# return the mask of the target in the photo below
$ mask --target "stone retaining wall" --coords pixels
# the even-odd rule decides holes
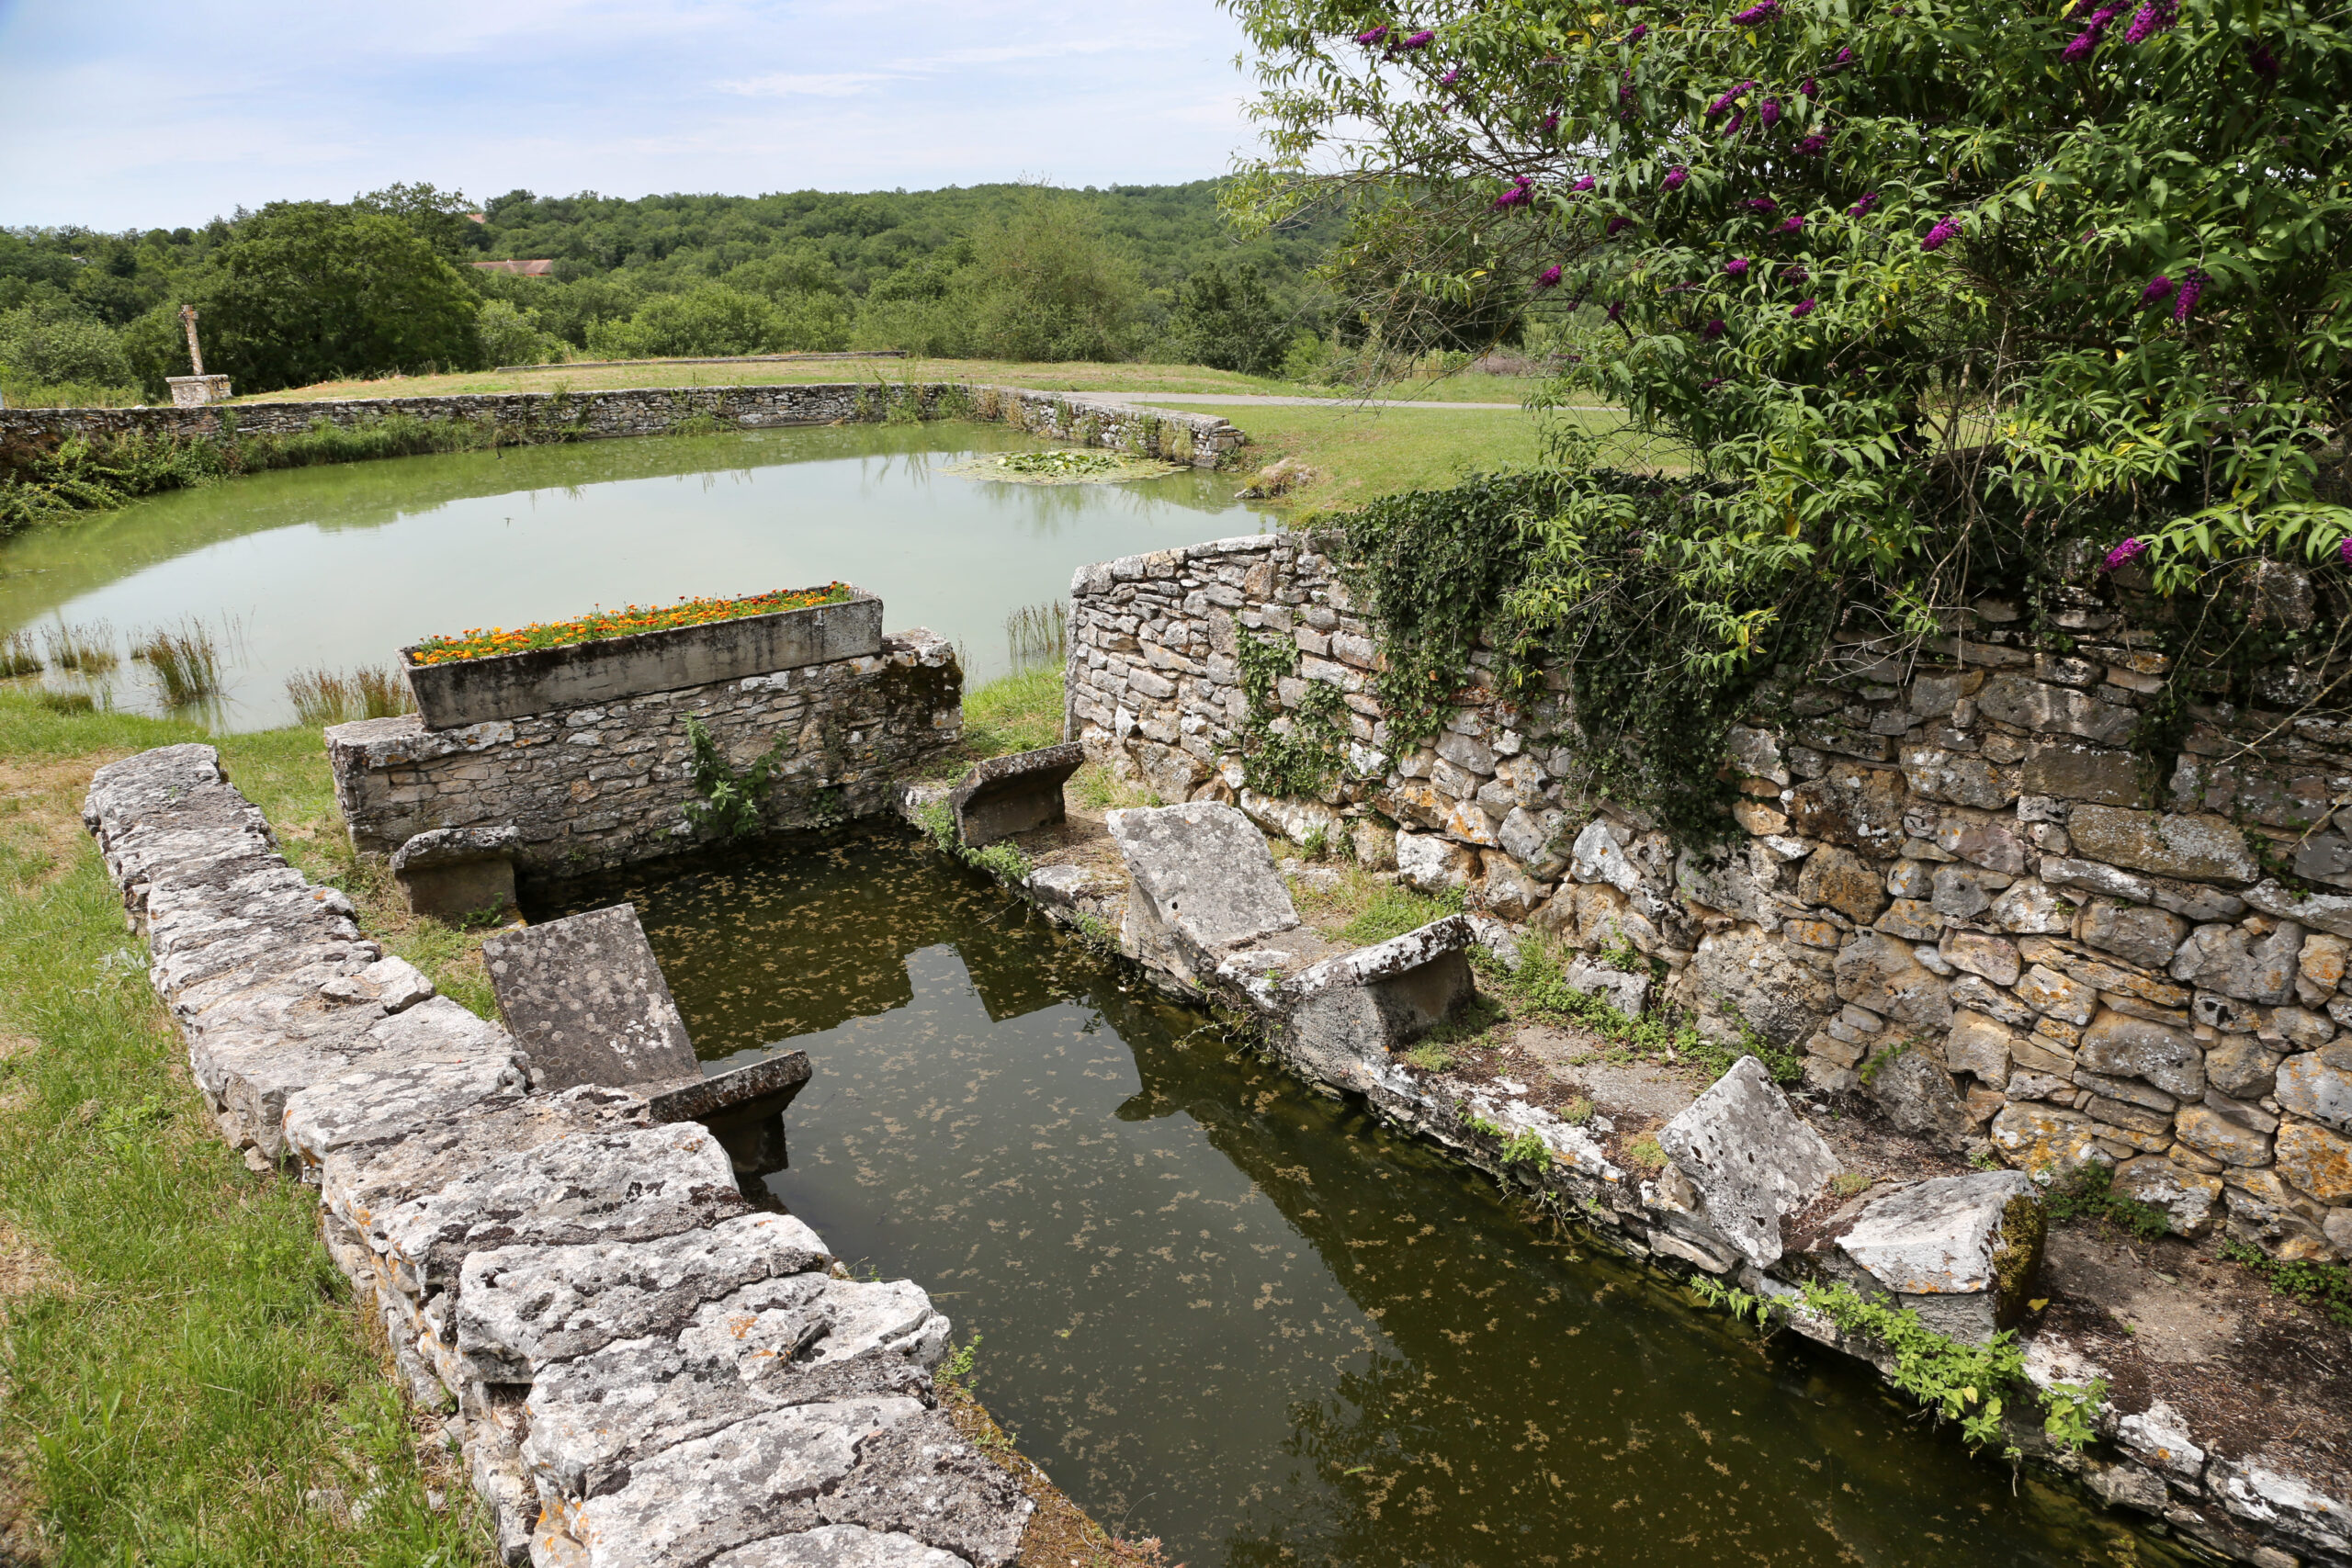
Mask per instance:
[[[257,1169],[291,1168],[320,1189],[323,1238],[366,1308],[379,1314],[413,1399],[446,1411],[508,1562],[550,1568],[743,1568],[786,1562],[886,1562],[995,1567],[1014,1555],[1032,1507],[1009,1475],[959,1438],[937,1406],[932,1378],[950,1326],[911,1281],[850,1281],[806,1224],[746,1203],[722,1148],[703,1126],[656,1122],[648,1102],[621,1089],[532,1090],[527,1059],[506,1032],[438,996],[422,974],[363,937],[342,894],[310,883],[277,853],[264,818],[224,777],[212,747],[181,744],[98,769],[84,813],[152,954],[151,978],[187,1041],[195,1078],[224,1133]]]
[[[1901,657],[1866,639],[1839,642],[1821,680],[1795,693],[1792,719],[1732,731],[1743,841],[1717,860],[1691,852],[1633,812],[1577,798],[1559,694],[1521,709],[1494,694],[1481,651],[1471,686],[1433,744],[1399,744],[1373,694],[1376,633],[1310,538],[1266,535],[1085,567],[1074,579],[1068,694],[1070,737],[1144,778],[1164,800],[1232,798],[1271,832],[1345,848],[1428,890],[1461,886],[1471,905],[1589,953],[1626,941],[1668,968],[1658,996],[1723,1039],[1747,1026],[1802,1055],[1810,1087],[1871,1096],[1902,1126],[2051,1178],[2093,1159],[2116,1166],[2118,1189],[2165,1207],[2191,1237],[2218,1225],[2285,1258],[2352,1258],[2352,993],[2341,988],[2352,940],[2352,840],[2332,816],[2352,795],[2352,732],[2324,719],[2200,713],[2173,774],[2146,787],[2126,746],[2165,661],[2086,590],[2056,620],[2077,644],[2063,657],[2032,648],[2015,605],[1980,601],[1945,639]],[[1285,728],[1313,681],[1341,692],[1345,765],[1321,800],[1267,800],[1245,789],[1237,746],[1250,716],[1236,650],[1242,634],[1296,649],[1295,673],[1278,682]]]
[[[850,383],[504,393],[111,409],[0,409],[0,442],[53,443],[63,435],[135,434],[184,438],[217,434],[231,423],[243,434],[296,434],[321,421],[332,425],[360,424],[391,414],[492,424],[519,442],[668,434],[684,422],[706,418],[745,428],[879,420],[911,398],[927,418],[955,415],[1006,423],[1050,437],[1212,468],[1246,438],[1223,418],[1014,389],[959,383]]]
[[[697,718],[739,773],[773,749],[781,749],[763,809],[767,826],[779,830],[890,810],[894,778],[920,770],[960,739],[962,674],[950,644],[922,629],[886,637],[880,653],[589,706],[440,730],[428,729],[417,716],[354,722],[325,731],[339,805],[358,850],[391,853],[416,834],[435,829],[513,826],[517,832],[514,863],[528,874],[570,875],[689,848],[699,840],[685,808],[700,798],[689,771],[688,717]]]

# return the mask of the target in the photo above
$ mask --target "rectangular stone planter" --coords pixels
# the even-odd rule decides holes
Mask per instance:
[[[413,664],[413,648],[401,649],[404,669],[426,728],[441,729],[616,701],[647,694],[687,688],[877,653],[882,644],[882,601],[861,589],[845,601],[714,623],[641,633],[621,637],[428,666]]]

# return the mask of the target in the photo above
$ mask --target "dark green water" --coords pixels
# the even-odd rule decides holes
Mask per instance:
[[[390,460],[262,474],[31,532],[0,546],[0,629],[104,626],[118,653],[141,630],[197,618],[216,632],[226,663],[227,694],[204,716],[220,730],[250,730],[294,722],[284,682],[297,671],[390,665],[397,649],[429,634],[567,617],[595,606],[738,594],[846,579],[882,595],[889,631],[924,625],[965,647],[975,684],[1009,668],[1004,618],[1020,606],[1063,598],[1080,564],[1263,529],[1262,521],[1233,499],[1238,479],[1200,471],[1129,483],[1046,487],[969,479],[944,471],[976,455],[1046,445],[997,425],[943,423],[919,426],[857,425],[611,441]],[[99,687],[51,672],[52,685],[103,690],[121,707],[162,711],[145,667],[126,661]]]
[[[770,1185],[847,1260],[924,1282],[964,1334],[981,1334],[978,1392],[1066,1490],[1114,1531],[1164,1538],[1170,1563],[1402,1565],[1557,1563],[2040,1564],[2170,1562],[2173,1557],[2074,1499],[1932,1434],[1850,1365],[1741,1330],[1525,1220],[1489,1184],[1230,1047],[1196,1013],[1161,1002],[1111,964],[898,832],[871,832],[646,870],[634,880],[567,889],[538,919],[632,898],[704,1057],[721,1061],[784,1039],[811,1054],[817,1075],[790,1113],[792,1167]]]

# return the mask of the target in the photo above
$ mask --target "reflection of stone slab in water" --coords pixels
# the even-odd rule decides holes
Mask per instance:
[[[963,843],[977,849],[1029,829],[1065,820],[1064,784],[1086,761],[1083,748],[1075,741],[992,759],[978,763],[947,796]]]
[[[675,1084],[702,1076],[689,1037],[632,905],[622,904],[487,938],[482,949],[503,1019],[529,1054],[535,1086],[545,1091],[591,1084],[625,1088]]]

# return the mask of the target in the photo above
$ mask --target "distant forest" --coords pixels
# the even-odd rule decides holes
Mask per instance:
[[[1241,243],[1218,212],[1219,181],[1071,191],[1021,185],[859,194],[798,193],[759,196],[544,197],[518,189],[480,206],[426,185],[392,186],[344,203],[281,202],[194,228],[107,233],[75,228],[0,230],[0,380],[13,402],[160,397],[164,377],[188,373],[178,307],[198,308],[207,367],[252,392],[338,378],[590,358],[895,347],[937,355],[1031,360],[1165,359],[1261,373],[1312,367],[1354,328],[1318,270],[1345,240],[1346,218],[1328,213]],[[485,272],[469,264],[505,259],[552,261],[548,276]]]

